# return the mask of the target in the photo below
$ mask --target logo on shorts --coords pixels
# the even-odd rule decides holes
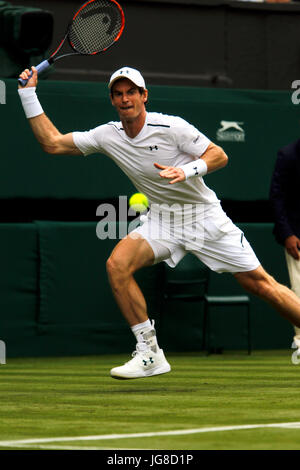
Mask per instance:
[[[233,121],[227,121],[224,120],[220,121],[220,123],[221,127],[217,130],[216,137],[218,141],[245,142],[245,132],[243,128],[241,126],[245,123],[241,122]]]

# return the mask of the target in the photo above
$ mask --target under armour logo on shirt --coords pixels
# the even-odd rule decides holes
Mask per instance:
[[[151,151],[154,150],[158,150],[158,148],[156,144],[155,146],[151,146],[149,147]]]

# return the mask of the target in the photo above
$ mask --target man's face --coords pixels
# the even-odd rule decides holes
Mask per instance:
[[[139,117],[145,110],[144,106],[147,99],[148,94],[147,89],[141,94],[137,86],[127,78],[119,80],[113,85],[111,95],[111,100],[112,104],[116,109],[119,115],[121,120],[129,121],[133,121]]]

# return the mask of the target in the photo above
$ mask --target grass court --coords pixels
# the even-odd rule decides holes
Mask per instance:
[[[220,355],[207,356],[202,353],[174,354],[168,353],[167,357],[172,367],[172,373],[150,378],[121,381],[110,378],[109,369],[128,360],[128,355],[8,359],[6,364],[0,366],[0,450],[49,449],[79,449],[224,450],[297,450],[300,446],[300,404],[299,383],[300,365],[294,365],[291,360],[293,350],[255,351],[249,356],[243,351],[226,352]]]

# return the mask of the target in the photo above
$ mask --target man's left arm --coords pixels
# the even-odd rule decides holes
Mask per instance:
[[[228,162],[228,157],[227,155],[222,148],[223,147],[218,146],[213,143],[210,143],[206,150],[200,158],[205,161],[205,162],[207,166],[207,173],[210,173],[226,166]]]
[[[221,147],[214,144],[215,143],[210,143],[205,151],[198,160],[194,160],[191,162],[180,167],[173,167],[161,165],[157,163],[154,163],[155,167],[163,171],[159,173],[162,178],[171,179],[170,184],[181,182],[191,177],[203,176],[208,173],[210,173],[226,166],[228,159],[227,155]]]

